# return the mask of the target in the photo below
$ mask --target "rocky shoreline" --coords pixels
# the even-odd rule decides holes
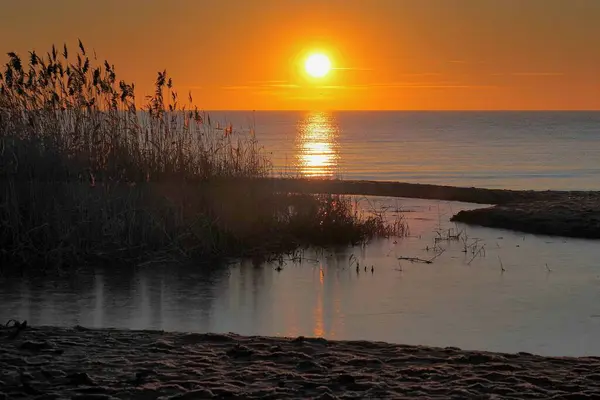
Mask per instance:
[[[9,329],[0,330],[0,399],[25,398],[52,399],[208,399],[212,398],[265,399],[362,399],[367,398],[494,399],[583,399],[600,397],[600,358],[554,358],[537,356],[525,353],[508,354],[360,341],[329,341],[324,339],[249,337],[233,335],[163,332],[158,331],[94,330],[82,328],[37,327],[24,329],[15,337],[9,338]]]
[[[263,184],[271,185],[280,190],[310,193],[333,193],[353,195],[366,195],[400,197],[444,200],[494,205],[490,207],[460,212],[451,219],[454,221],[474,225],[513,230],[527,233],[593,239],[600,239],[600,191],[528,191],[458,187],[435,185],[372,181],[320,180],[296,179],[271,179],[263,180]]]

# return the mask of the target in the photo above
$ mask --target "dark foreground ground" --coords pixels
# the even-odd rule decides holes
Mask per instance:
[[[6,328],[0,332],[0,398],[79,399],[200,399],[220,398],[257,399],[415,398],[460,399],[575,399],[600,398],[600,358],[549,358],[525,354],[505,354],[459,350],[455,348],[418,347],[371,342],[339,342],[320,339],[283,339],[229,335],[110,330],[96,330],[44,327],[24,329],[16,338],[9,339]]]
[[[529,233],[596,239],[600,238],[600,192],[592,191],[524,191],[493,189],[471,188],[391,182],[328,180],[274,179],[263,181],[268,185],[272,185],[281,190],[311,193],[334,193],[354,195],[371,195],[431,199],[466,202],[482,204],[490,204],[495,206],[476,210],[462,211],[453,217],[454,221],[495,228],[509,229]]]

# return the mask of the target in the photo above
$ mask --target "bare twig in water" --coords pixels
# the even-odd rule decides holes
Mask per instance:
[[[501,259],[499,255],[498,254],[499,263],[500,261],[501,272],[504,273],[506,271],[504,267],[503,266],[502,260]]]
[[[441,249],[438,253],[431,258],[429,259],[423,259],[415,257],[398,257],[398,261],[403,260],[409,261],[414,263],[417,262],[417,263],[432,264],[434,260],[444,253],[447,249]]]
[[[470,260],[467,264],[468,265],[470,265],[475,258],[479,255],[484,256],[485,254],[485,244],[480,247],[479,247],[478,251],[475,252]]]
[[[432,262],[437,258],[443,254],[446,250],[445,247],[444,249],[440,249],[442,250],[440,251],[433,257],[428,261]]]
[[[398,260],[404,260],[412,262],[416,262],[428,264],[432,264],[432,261],[419,258],[415,257],[399,257]]]
[[[349,266],[352,267],[355,262],[358,266],[358,261],[355,255],[353,254],[352,253],[349,257]]]

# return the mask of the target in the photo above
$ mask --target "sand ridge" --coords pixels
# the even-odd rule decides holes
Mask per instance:
[[[525,354],[507,354],[360,341],[329,341],[324,339],[248,337],[231,334],[168,333],[159,331],[91,330],[79,327],[71,328],[41,327],[24,329],[15,339],[9,339],[6,332],[0,332],[0,399],[23,398],[54,399],[70,398],[91,399],[206,399],[214,398],[263,399],[392,399],[398,398],[465,399],[575,399],[600,398],[600,358],[551,358]]]

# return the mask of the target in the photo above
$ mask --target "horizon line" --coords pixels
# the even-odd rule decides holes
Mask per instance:
[[[317,108],[313,109],[234,109],[216,108],[212,109],[208,108],[201,109],[206,112],[220,112],[224,111],[235,112],[309,112],[313,111],[336,112],[575,112],[600,112],[600,108],[594,109],[321,109]]]

